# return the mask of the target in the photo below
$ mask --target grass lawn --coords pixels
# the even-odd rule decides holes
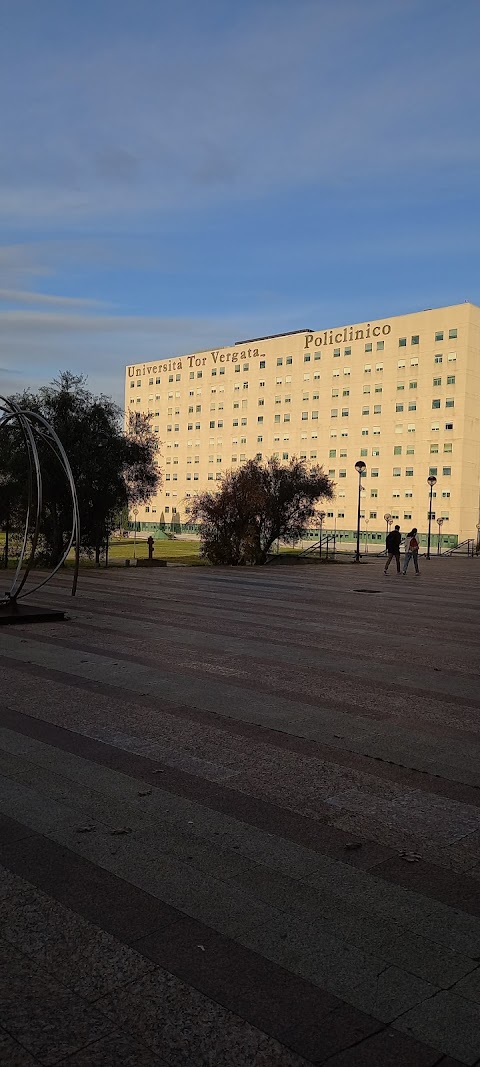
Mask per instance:
[[[200,541],[172,540],[155,540],[154,558],[165,560],[172,563],[177,562],[187,565],[205,565],[199,554]],[[109,548],[109,564],[118,565],[121,561],[134,558],[134,547],[133,540],[111,541]],[[148,547],[146,542],[137,540],[136,549],[136,555],[138,559],[148,558]],[[94,567],[94,561],[82,556],[80,567]],[[9,569],[15,569],[18,560],[10,559],[9,564]],[[73,551],[67,559],[67,566],[72,566],[74,558]],[[4,545],[4,538],[0,533],[0,552]],[[100,566],[105,566],[103,558]]]
[[[199,556],[200,541],[174,540],[157,540],[154,547],[154,558],[171,562],[179,562],[190,565],[195,564],[200,566],[203,562]],[[109,549],[109,563],[126,559],[133,559],[134,551],[133,539],[111,542]],[[137,540],[136,549],[136,555],[138,559],[148,558],[148,546],[146,542]]]

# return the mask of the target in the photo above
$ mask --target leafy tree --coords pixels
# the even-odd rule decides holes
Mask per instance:
[[[35,394],[28,392],[14,398],[20,407],[41,413],[54,427],[67,453],[75,480],[79,502],[82,547],[89,552],[94,552],[97,564],[110,533],[118,523],[118,514],[130,504],[147,501],[157,489],[160,477],[156,461],[158,442],[151,428],[149,416],[130,414],[126,431],[122,430],[122,411],[111,399],[103,395],[95,396],[86,387],[84,378],[67,372]],[[41,537],[47,562],[54,564],[61,558],[71,530],[72,513],[69,489],[59,464],[46,442],[39,438],[38,445],[42,470],[43,498]],[[0,437],[0,470],[3,480],[15,488],[16,516],[25,513],[28,472],[27,458],[21,433],[13,426],[8,436],[4,432]]]
[[[290,543],[296,542],[313,516],[316,503],[321,499],[330,499],[334,493],[332,483],[319,465],[309,468],[304,460],[292,459],[288,465],[283,465],[273,456],[265,465],[256,460],[250,460],[237,470],[227,472],[223,477],[219,492],[204,492],[196,495],[191,506],[191,519],[201,525],[202,555],[212,563],[235,565],[250,563],[263,564],[273,543],[278,539]]]

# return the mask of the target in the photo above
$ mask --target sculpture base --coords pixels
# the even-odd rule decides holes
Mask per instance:
[[[32,605],[17,604],[14,602],[0,604],[0,625],[24,624],[42,622],[62,621],[66,618],[63,611]]]

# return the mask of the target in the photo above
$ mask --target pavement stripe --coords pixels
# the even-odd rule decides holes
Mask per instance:
[[[287,811],[268,802],[239,793],[225,785],[220,785],[168,767],[160,761],[132,753],[37,719],[0,707],[0,723],[5,727],[53,746],[155,786],[159,784],[156,772],[161,769],[161,789],[194,801],[283,839],[289,840],[321,855],[339,859],[348,866],[363,868],[387,882],[404,887],[474,916],[480,916],[480,896],[477,879],[445,870],[425,861],[407,864],[392,853],[392,858],[379,857],[378,846],[365,842],[359,852],[347,850],[347,835],[332,827]]]

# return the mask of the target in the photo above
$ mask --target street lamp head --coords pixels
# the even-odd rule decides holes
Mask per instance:
[[[432,487],[436,484],[437,480],[436,476],[430,475],[427,479],[428,484]]]
[[[355,464],[355,468],[357,472],[361,475],[366,469],[366,463],[362,460],[358,460]]]
[[[385,513],[384,515],[384,519],[385,521],[391,523],[389,522],[393,521],[393,516],[389,513]]]
[[[443,517],[439,517],[437,520],[439,527],[443,524],[444,520],[444,518]]]

